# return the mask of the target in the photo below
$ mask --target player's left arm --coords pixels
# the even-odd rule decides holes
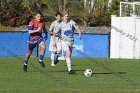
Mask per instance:
[[[78,39],[81,40],[82,38],[81,31],[79,27],[75,29],[77,30],[77,31],[79,35],[78,34]]]
[[[75,23],[77,22],[72,21],[73,25],[78,33],[79,35],[78,34],[78,39],[81,40],[82,38],[81,31],[80,27]]]
[[[45,23],[46,22],[42,21],[41,22],[39,25],[39,27],[43,30],[41,31],[45,33],[45,35],[44,39],[47,40],[48,36],[48,31],[45,25]]]
[[[42,31],[46,34],[45,35],[44,39],[47,40],[48,38],[48,31],[45,25],[44,25],[42,29],[44,30]]]

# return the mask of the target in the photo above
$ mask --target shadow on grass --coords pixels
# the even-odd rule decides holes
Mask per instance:
[[[104,72],[101,72],[97,73],[93,73],[96,74],[126,74],[126,72],[106,72],[102,73]]]

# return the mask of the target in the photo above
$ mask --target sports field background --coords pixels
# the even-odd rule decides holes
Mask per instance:
[[[23,69],[23,61],[21,57],[1,57],[0,60],[0,93],[140,93],[140,60],[122,59],[91,59],[93,58],[77,59],[78,58],[72,59],[72,61],[73,69],[77,71],[75,75],[69,75],[67,72],[67,68],[65,62],[66,61],[61,61],[54,67],[53,67],[49,64],[51,64],[50,58],[45,58],[44,61],[46,68],[42,69],[37,61],[39,59],[35,57],[31,57],[28,67],[28,72],[24,72]],[[92,69],[94,73],[92,77],[88,78],[83,75],[85,69],[86,69],[88,68]]]

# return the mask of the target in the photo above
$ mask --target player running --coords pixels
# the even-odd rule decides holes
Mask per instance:
[[[61,22],[61,16],[62,16],[60,12],[57,12],[55,15],[56,20],[52,23],[49,29],[50,31],[55,33],[57,35],[51,35],[50,43],[49,47],[49,51],[51,51],[51,57],[52,63],[51,61],[51,66],[55,66],[55,65],[58,60],[55,59],[58,58],[60,53],[61,53],[61,43],[60,36],[61,34],[59,29],[58,31],[55,29],[58,29],[59,25]]]
[[[79,27],[74,21],[69,19],[69,15],[68,12],[64,11],[62,14],[62,20],[61,24],[60,24],[58,29],[57,30],[57,31],[61,30],[61,36],[62,50],[63,48],[66,53],[66,61],[68,69],[68,73],[70,74],[74,74],[75,72],[76,71],[72,70],[71,65],[71,58],[70,60],[72,51],[72,46],[74,42],[74,37],[73,36],[75,28],[77,30],[79,35],[78,34],[78,39],[81,40],[82,38],[81,31]]]
[[[28,61],[30,57],[30,55],[31,55],[34,48],[38,45],[41,49],[40,58],[39,57],[39,62],[42,68],[45,68],[45,63],[44,65],[43,60],[46,48],[45,43],[42,36],[42,32],[44,31],[45,35],[46,33],[45,39],[47,39],[47,32],[45,28],[45,23],[42,19],[41,21],[41,14],[42,16],[41,12],[37,11],[35,14],[34,19],[29,22],[28,31],[29,35],[30,33],[28,44],[28,50],[25,57],[23,70],[26,71],[27,71],[27,67]]]

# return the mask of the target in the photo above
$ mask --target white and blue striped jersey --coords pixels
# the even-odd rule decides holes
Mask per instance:
[[[73,41],[73,36],[75,29],[78,29],[80,27],[76,24],[77,23],[72,20],[71,20],[66,23],[63,22],[63,20],[60,24],[58,29],[57,30],[57,31],[61,30],[61,40],[67,42],[71,44]]]
[[[56,19],[51,25],[49,29],[51,32],[55,32],[57,35],[61,34],[61,31],[60,30],[56,30],[58,29],[61,22],[58,22]],[[56,42],[60,41],[60,38],[58,37],[56,37]],[[51,39],[52,41],[52,36]]]
[[[58,29],[61,22],[58,22],[56,19],[51,25],[49,29],[51,31],[56,33],[57,34],[61,33],[59,32],[61,31],[56,29]]]

